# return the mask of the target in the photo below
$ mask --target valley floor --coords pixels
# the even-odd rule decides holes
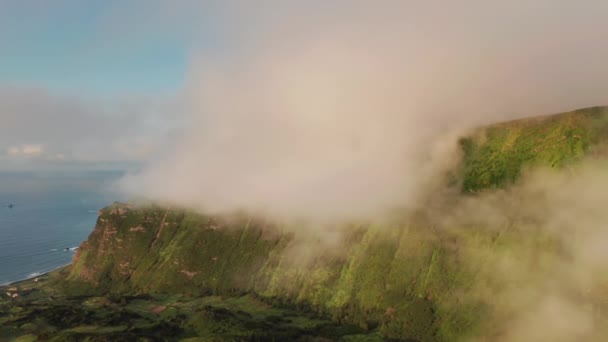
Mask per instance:
[[[177,295],[164,295],[72,297],[62,295],[53,285],[53,278],[64,277],[68,270],[64,268],[38,278],[0,287],[2,295],[0,301],[0,341],[244,341],[254,340],[263,341],[334,341],[374,341],[383,340],[375,332],[364,332],[356,327],[337,324],[331,321],[297,309],[274,307],[253,296],[247,295],[224,298],[216,296],[198,297],[189,297]]]

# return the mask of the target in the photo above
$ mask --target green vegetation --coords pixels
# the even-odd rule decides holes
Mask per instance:
[[[179,294],[126,296],[118,295],[90,296],[66,296],[54,291],[53,281],[65,276],[65,270],[51,276],[57,279],[51,279],[47,276],[40,277],[38,282],[28,281],[13,285],[13,292],[21,294],[18,298],[0,301],[0,340],[33,341],[189,341],[293,340],[361,340],[374,341],[378,336],[356,327],[337,324],[327,319],[319,318],[310,313],[272,307],[254,296],[222,297],[213,296],[193,297]]]
[[[484,229],[473,224],[465,230],[436,230],[431,216],[422,212],[409,219],[391,226],[365,226],[344,230],[339,251],[324,250],[318,253],[298,253],[293,234],[262,220],[243,216],[211,217],[184,210],[151,206],[138,207],[117,203],[102,210],[95,229],[79,250],[71,267],[37,283],[27,282],[19,286],[20,298],[0,300],[0,338],[88,340],[178,340],[288,340],[321,338],[350,341],[391,339],[407,339],[421,341],[451,341],[464,340],[492,330],[485,319],[490,313],[487,302],[472,289],[477,277],[502,262],[496,255],[515,259],[525,257],[538,261],[539,273],[560,263],[560,244],[541,232],[528,229],[524,221],[513,221],[504,229]],[[608,137],[608,110],[601,108],[593,108],[565,114],[517,121],[491,126],[471,137],[460,140],[464,155],[460,170],[465,193],[503,187],[515,182],[525,169],[540,166],[562,168],[586,156],[603,155]],[[494,301],[508,300],[499,296],[509,284],[488,277],[483,289],[495,293]]]
[[[476,136],[462,139],[461,145],[464,152],[463,165],[463,187],[465,191],[477,191],[488,188],[501,187],[511,184],[518,179],[524,169],[536,166],[546,166],[554,168],[561,168],[568,164],[579,160],[589,153],[595,147],[608,140],[608,109],[604,107],[595,107],[551,116],[527,119],[494,125],[486,128],[479,132]]]

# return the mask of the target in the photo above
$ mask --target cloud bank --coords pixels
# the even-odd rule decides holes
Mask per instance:
[[[608,198],[604,189],[608,184],[606,161],[587,160],[567,172],[539,169],[527,173],[518,184],[507,189],[487,192],[479,196],[460,197],[453,205],[439,206],[427,211],[426,216],[446,240],[459,241],[453,248],[462,259],[460,268],[475,275],[465,296],[465,301],[481,301],[490,308],[491,312],[482,324],[482,333],[498,341],[545,341],[604,340],[608,334],[605,323],[606,293],[608,253],[604,247],[608,240],[608,215],[602,206]]]
[[[356,1],[317,2],[302,4],[280,1],[245,2],[233,1],[217,7],[224,44],[212,53],[203,48],[192,64],[186,95],[186,109],[190,116],[189,127],[177,141],[176,149],[161,157],[141,173],[125,179],[122,186],[132,194],[167,201],[212,212],[221,212],[243,209],[272,215],[340,219],[381,216],[386,210],[414,205],[431,184],[457,157],[454,143],[459,133],[481,124],[517,117],[563,111],[608,102],[608,70],[603,66],[608,57],[608,46],[603,43],[608,24],[604,19],[608,6],[601,1],[578,4],[550,1],[530,2],[520,1],[499,4],[477,1],[456,4],[391,1],[374,2]]]

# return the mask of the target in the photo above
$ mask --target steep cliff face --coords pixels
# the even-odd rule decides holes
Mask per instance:
[[[125,294],[160,293],[176,293],[193,295],[253,293],[271,302],[308,308],[341,322],[355,323],[364,328],[377,329],[386,337],[422,340],[453,340],[489,334],[506,334],[494,319],[508,317],[512,311],[496,309],[496,303],[507,301],[516,285],[487,274],[507,258],[524,257],[535,265],[526,265],[526,273],[548,274],[558,269],[569,252],[559,236],[539,228],[531,229],[530,220],[543,221],[543,217],[521,215],[522,207],[511,205],[500,220],[480,220],[473,222],[461,219],[437,220],[438,211],[426,208],[387,223],[338,228],[337,241],[323,248],[324,235],[294,233],[296,229],[276,226],[258,219],[241,216],[226,218],[211,217],[185,210],[165,207],[138,207],[125,204],[115,204],[102,210],[94,231],[78,251],[64,286],[67,291],[84,293],[107,292]],[[506,187],[518,180],[523,169],[544,166],[558,169],[589,156],[605,156],[608,133],[608,111],[601,107],[575,112],[496,125],[479,131],[477,135],[461,140],[464,156],[460,169],[454,171],[463,193],[482,192]],[[608,293],[579,294],[583,302],[597,304],[596,311],[601,313],[606,308],[596,299]],[[446,203],[441,212],[460,212],[465,206]],[[531,280],[514,275],[514,282]],[[463,201],[475,200],[475,195],[468,194]]]
[[[448,336],[470,328],[473,320],[461,311],[474,311],[475,307],[441,307],[442,298],[450,294],[450,290],[465,286],[469,273],[455,265],[458,256],[437,238],[418,231],[425,228],[400,225],[389,227],[366,226],[345,230],[341,237],[339,251],[320,251],[315,255],[303,255],[299,250],[302,242],[292,234],[279,232],[276,227],[264,227],[241,218],[227,222],[193,213],[164,208],[137,208],[122,204],[116,204],[103,210],[95,230],[76,255],[68,279],[72,284],[71,288],[89,292],[144,293],[175,293],[196,295],[254,293],[278,303],[300,305],[331,316],[338,320],[373,328],[382,325],[387,335],[416,337],[423,340],[437,333],[439,316],[443,317],[442,327],[450,331],[442,332]]]
[[[202,294],[213,292],[235,292],[248,290],[249,274],[255,273],[262,267],[270,252],[277,247],[279,239],[264,232],[263,227],[242,218],[225,219],[208,217],[177,209],[154,207],[137,207],[117,203],[100,211],[97,225],[87,241],[82,245],[75,257],[69,279],[91,285],[89,289],[119,292],[166,292],[177,291],[181,293]]]

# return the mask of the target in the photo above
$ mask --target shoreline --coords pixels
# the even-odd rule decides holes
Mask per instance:
[[[41,273],[31,277],[27,277],[22,279],[17,280],[1,284],[0,283],[0,288],[2,287],[6,287],[16,285],[19,283],[21,283],[32,280],[33,279],[45,276],[48,276],[50,273],[58,271],[67,267],[71,265],[72,263],[73,262],[69,262],[69,263],[62,265],[48,271],[41,272]]]

